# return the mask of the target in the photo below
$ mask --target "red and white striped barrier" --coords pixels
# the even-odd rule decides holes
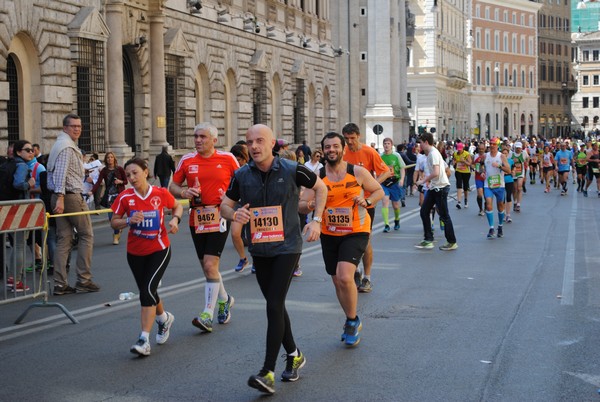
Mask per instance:
[[[23,230],[43,229],[45,224],[45,208],[44,203],[40,200],[23,200],[21,201],[10,201],[0,202],[0,233],[12,231]]]

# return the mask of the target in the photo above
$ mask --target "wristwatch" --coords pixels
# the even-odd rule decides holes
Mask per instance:
[[[365,201],[368,207],[372,206],[372,205],[371,201],[367,198],[366,197]]]
[[[312,220],[317,222],[322,223],[322,217],[314,216]]]

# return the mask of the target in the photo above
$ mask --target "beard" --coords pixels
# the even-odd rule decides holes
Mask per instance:
[[[342,155],[341,153],[337,153],[333,152],[335,153],[328,153],[325,158],[328,165],[329,164],[331,166],[335,166],[339,164],[342,160]]]

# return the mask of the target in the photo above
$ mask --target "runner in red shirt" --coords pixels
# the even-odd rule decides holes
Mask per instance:
[[[183,211],[182,207],[166,189],[150,186],[147,179],[149,173],[146,162],[136,157],[125,164],[126,175],[133,187],[121,192],[111,206],[114,213],[111,220],[112,229],[119,230],[129,227],[127,243],[127,259],[139,290],[139,300],[142,307],[141,320],[142,331],[138,340],[131,348],[130,352],[144,356],[150,355],[149,335],[155,318],[159,326],[155,341],[159,344],[163,344],[167,341],[174,316],[164,310],[163,303],[157,292],[158,285],[163,276],[171,256],[170,244],[164,222],[164,207],[172,210],[172,218],[169,222],[170,233],[177,233]]]
[[[235,299],[226,292],[219,270],[220,256],[228,236],[229,226],[225,220],[220,218],[220,203],[239,164],[233,154],[214,149],[218,138],[217,128],[209,123],[199,123],[194,130],[194,140],[196,151],[183,156],[175,172],[169,189],[173,195],[190,200],[190,213],[189,223],[192,239],[206,279],[204,310],[191,322],[203,332],[212,332],[214,309],[218,303],[218,321],[221,325],[230,321],[230,311]],[[188,185],[184,188],[183,182]]]
[[[346,146],[344,152],[343,160],[348,163],[366,168],[376,179],[381,185],[391,174],[389,169],[375,149],[360,142],[360,131],[357,125],[353,123],[348,123],[342,128],[342,133],[346,142]],[[372,291],[371,276],[371,269],[373,261],[373,251],[370,238],[362,259],[364,267],[364,277],[361,277],[358,267],[355,276],[355,281],[359,292],[367,293]],[[373,224],[375,213],[375,204],[367,206],[367,211],[371,218],[371,230]],[[369,197],[370,193],[365,191],[365,198]]]

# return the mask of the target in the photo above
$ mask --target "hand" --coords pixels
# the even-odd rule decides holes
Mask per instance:
[[[36,182],[34,177],[31,177],[28,181],[29,186],[32,190],[35,186],[35,184]]]
[[[54,213],[57,214],[62,214],[64,211],[64,198],[63,196],[59,196],[58,198],[57,196],[55,208],[53,210]]]
[[[136,225],[143,222],[144,220],[144,216],[143,212],[139,211],[137,211],[130,217],[129,221],[129,225]]]
[[[365,198],[360,197],[356,196],[358,197],[354,197],[354,202],[358,205],[362,206],[363,208],[367,208],[368,206],[368,205]]]
[[[169,222],[169,224],[170,228],[169,233],[176,234],[178,231],[178,223],[179,221],[177,217],[173,216],[173,217]]]
[[[238,209],[234,212],[232,221],[237,222],[244,224],[248,223],[250,219],[251,215],[249,209],[249,204],[247,203],[242,207]]]
[[[321,231],[321,224],[318,222],[313,220],[306,225],[305,226],[302,234],[307,235],[306,240],[309,242],[315,241],[319,239]]]

